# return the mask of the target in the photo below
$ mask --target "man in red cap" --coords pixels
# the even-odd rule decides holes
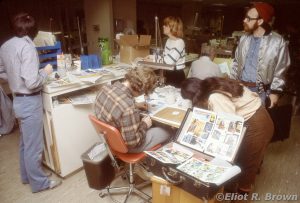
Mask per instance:
[[[239,44],[236,50],[232,70],[232,77],[241,81],[253,91],[259,93],[264,105],[267,98],[270,103],[265,106],[272,109],[277,103],[280,95],[284,89],[285,81],[284,77],[287,69],[290,65],[290,58],[288,49],[288,45],[283,38],[277,33],[273,32],[270,23],[272,22],[274,15],[274,8],[269,4],[261,2],[257,2],[250,8],[246,14],[243,22],[244,30],[247,33],[241,37]]]
[[[277,103],[280,95],[284,89],[285,81],[284,77],[287,69],[290,64],[290,58],[288,49],[288,45],[283,38],[278,33],[272,32],[270,24],[274,16],[274,10],[272,6],[266,3],[254,3],[252,7],[247,12],[243,21],[244,29],[246,33],[240,39],[239,44],[236,50],[231,75],[232,78],[239,80],[246,86],[254,92],[258,93],[263,104],[265,104],[267,108],[273,108]],[[257,139],[255,136],[249,136],[243,140],[243,142],[245,147],[239,151],[240,156],[237,158],[237,162],[241,167],[243,172],[238,183],[238,193],[246,193],[250,192],[254,184],[256,173],[259,167],[259,163],[263,157],[257,157],[256,155],[258,151],[263,154],[271,138],[269,138],[261,143],[259,147],[253,145]],[[269,100],[270,104],[265,103],[267,97]],[[256,135],[254,131],[252,135]],[[258,161],[254,159],[261,159]]]

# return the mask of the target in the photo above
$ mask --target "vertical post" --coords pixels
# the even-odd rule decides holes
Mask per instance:
[[[158,28],[159,30],[158,25],[158,18],[159,17],[155,16],[155,45],[156,49],[158,46]]]
[[[77,16],[77,20],[78,32],[79,36],[80,48],[81,54],[84,54],[84,50],[82,41],[81,32],[80,25],[80,21],[79,16]]]

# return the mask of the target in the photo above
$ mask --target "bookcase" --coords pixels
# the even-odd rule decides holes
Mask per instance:
[[[49,64],[53,65],[54,68],[57,68],[57,55],[62,53],[61,46],[61,42],[59,41],[57,41],[55,45],[51,46],[36,47],[37,50],[39,55],[40,64],[40,68],[42,68]]]

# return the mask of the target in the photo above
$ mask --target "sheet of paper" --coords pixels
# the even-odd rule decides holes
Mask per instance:
[[[225,62],[218,64],[219,67],[221,72],[225,74],[230,75],[230,68],[229,70],[228,63],[226,62]]]

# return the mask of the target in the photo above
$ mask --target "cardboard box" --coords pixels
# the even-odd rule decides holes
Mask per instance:
[[[120,62],[130,64],[138,57],[145,57],[150,54],[150,46],[151,36],[149,35],[139,35],[141,36],[135,35],[122,35],[119,40],[116,40],[117,42],[120,46]]]
[[[152,203],[205,203],[203,202],[211,203],[215,203],[219,202],[214,198],[206,201],[203,200],[205,199],[200,199],[193,195],[187,192],[182,189],[171,184],[165,180],[159,177],[155,176],[154,175],[151,179],[152,183]],[[222,192],[222,189],[219,191]]]

